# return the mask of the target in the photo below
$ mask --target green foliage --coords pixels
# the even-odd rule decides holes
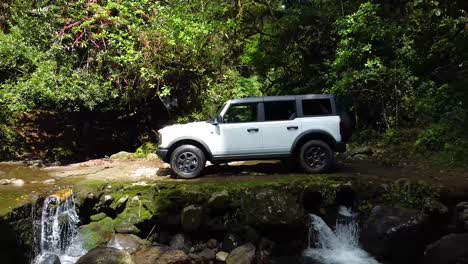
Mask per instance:
[[[156,144],[150,142],[146,142],[140,146],[135,152],[136,159],[137,158],[145,158],[151,153],[156,153],[157,149],[158,148]]]
[[[390,184],[389,184],[387,188],[382,197],[384,201],[394,204],[405,206],[412,208],[418,208],[422,209],[426,206],[428,201],[435,201],[439,197],[440,191],[437,187],[423,182],[412,182],[401,180]]]
[[[0,7],[0,129],[1,155],[15,155],[19,152],[12,147],[17,140],[10,118],[18,113],[34,110],[48,110],[58,112],[117,112],[125,116],[133,116],[144,111],[145,106],[154,101],[164,102],[170,112],[181,122],[205,120],[214,116],[226,100],[238,97],[326,92],[335,94],[339,102],[355,113],[357,128],[386,132],[381,138],[390,144],[396,144],[399,130],[416,128],[423,134],[412,137],[412,151],[445,155],[447,160],[458,160],[468,139],[465,132],[468,119],[468,18],[466,1],[409,0],[398,3],[372,0],[321,1],[205,0],[183,1],[113,0],[39,1],[7,0]],[[158,119],[157,115],[147,119]]]

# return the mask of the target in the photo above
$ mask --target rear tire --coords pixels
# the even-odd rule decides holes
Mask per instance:
[[[299,161],[301,166],[306,172],[311,173],[322,173],[328,171],[332,166],[334,162],[334,154],[332,150],[328,144],[320,140],[310,140],[303,145],[300,149],[299,156]]]
[[[170,161],[171,167],[178,177],[186,179],[191,179],[196,177],[200,175],[205,166],[206,160],[205,156],[202,150],[195,146],[191,145],[183,145],[178,147],[172,152]]]

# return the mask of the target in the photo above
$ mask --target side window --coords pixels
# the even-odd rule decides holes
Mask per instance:
[[[308,100],[303,100],[302,103],[302,109],[304,116],[328,115],[332,114],[332,110],[331,103],[329,99],[312,99]]]
[[[257,103],[248,103],[244,104],[235,104],[230,106],[223,118],[224,123],[235,123],[252,122],[256,122],[257,120]]]
[[[271,121],[290,120],[294,119],[296,116],[295,106],[295,102],[293,101],[274,101],[270,102],[265,102],[264,104],[265,116],[265,121]]]

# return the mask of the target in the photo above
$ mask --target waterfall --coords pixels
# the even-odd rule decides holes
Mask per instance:
[[[309,232],[308,236],[309,242],[308,247],[303,254],[305,263],[340,264],[380,264],[366,252],[359,247],[359,227],[354,215],[351,210],[341,205],[338,212],[338,217],[334,232],[319,216],[312,214],[308,214],[309,228]]]
[[[81,246],[78,235],[79,231],[79,225],[80,221],[75,209],[75,204],[72,191],[69,189],[65,189],[45,198],[42,209],[41,219],[34,224],[34,229],[39,239],[39,253],[31,264],[40,264],[50,257],[54,255],[58,256],[62,264],[74,264],[79,258],[87,252]]]

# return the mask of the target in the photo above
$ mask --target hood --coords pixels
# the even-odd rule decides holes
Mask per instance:
[[[188,131],[191,129],[196,128],[209,127],[213,125],[205,121],[201,121],[199,122],[192,122],[184,124],[176,124],[164,127],[160,131],[172,130],[176,129],[178,130],[183,129],[184,131]]]

